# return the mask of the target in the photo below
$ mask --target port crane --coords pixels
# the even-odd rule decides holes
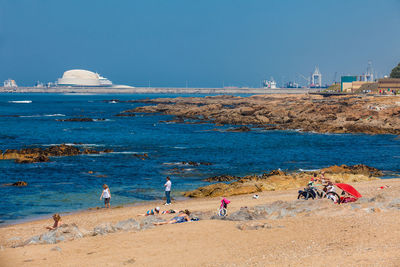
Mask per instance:
[[[299,73],[297,73],[298,76],[306,81],[306,86],[309,87],[311,83],[311,78],[307,78],[303,75]]]

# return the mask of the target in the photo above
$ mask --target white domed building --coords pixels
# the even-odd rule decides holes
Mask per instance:
[[[64,72],[63,77],[58,79],[58,86],[66,86],[87,87],[97,87],[112,86],[112,82],[96,73],[86,70],[78,69],[75,69]]]

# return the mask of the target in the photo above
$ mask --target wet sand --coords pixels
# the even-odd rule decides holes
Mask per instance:
[[[80,239],[55,244],[35,245],[13,248],[9,246],[45,231],[44,227],[52,224],[51,219],[34,221],[0,228],[0,266],[122,266],[126,265],[147,266],[325,266],[398,266],[400,255],[398,251],[400,247],[400,209],[369,209],[375,203],[363,202],[358,210],[348,203],[339,206],[325,200],[314,200],[313,205],[331,205],[332,209],[325,209],[316,212],[300,213],[293,217],[285,217],[280,219],[253,221],[249,223],[267,223],[271,227],[255,230],[240,230],[237,226],[244,223],[235,221],[205,220],[194,222],[159,226],[149,230],[111,233],[100,236],[91,236]],[[139,206],[84,211],[69,215],[63,216],[64,223],[76,223],[80,228],[91,229],[97,225],[107,222],[113,223],[130,218],[140,220],[137,214],[154,207],[153,203]],[[389,180],[377,180],[353,184],[365,198],[381,197],[388,201],[400,198],[400,178]],[[278,200],[292,202],[297,196],[297,190],[263,192],[259,194],[259,199],[253,199],[251,195],[234,196],[229,198],[232,202],[228,207],[231,214],[244,206],[250,207],[274,202]],[[208,198],[206,199],[191,199],[175,203],[167,208],[182,209],[186,208],[198,212],[216,212],[221,198]],[[381,190],[376,188],[387,184],[391,187]],[[60,249],[54,250],[57,245]]]

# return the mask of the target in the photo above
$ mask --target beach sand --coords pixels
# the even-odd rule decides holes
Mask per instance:
[[[314,205],[331,206],[332,208],[300,213],[293,217],[246,222],[213,220],[202,220],[195,222],[157,226],[147,230],[110,233],[105,235],[90,236],[75,240],[51,244],[31,245],[13,248],[10,246],[47,231],[43,227],[53,224],[51,218],[18,224],[0,228],[0,266],[167,266],[349,266],[399,266],[400,260],[400,207],[389,209],[370,208],[373,202],[362,202],[356,210],[350,203],[337,205],[325,200],[309,200]],[[63,216],[63,223],[76,223],[80,228],[89,229],[106,222],[114,223],[131,218],[139,220],[138,214],[155,207],[154,203],[136,206],[85,211]],[[229,214],[245,206],[249,207],[271,203],[278,200],[292,202],[297,198],[297,190],[261,192],[258,199],[253,199],[251,195],[230,196]],[[365,198],[383,197],[387,203],[395,199],[400,199],[400,179],[377,180],[353,184]],[[206,199],[190,199],[174,203],[167,209],[188,209],[192,211],[216,213],[221,198],[210,198]],[[256,230],[241,230],[236,226],[248,223],[267,223],[269,227]],[[382,190],[376,189],[384,185],[391,186]]]

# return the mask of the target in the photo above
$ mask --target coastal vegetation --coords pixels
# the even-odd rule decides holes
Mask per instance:
[[[390,76],[390,78],[400,78],[400,62],[397,66],[392,69]]]

